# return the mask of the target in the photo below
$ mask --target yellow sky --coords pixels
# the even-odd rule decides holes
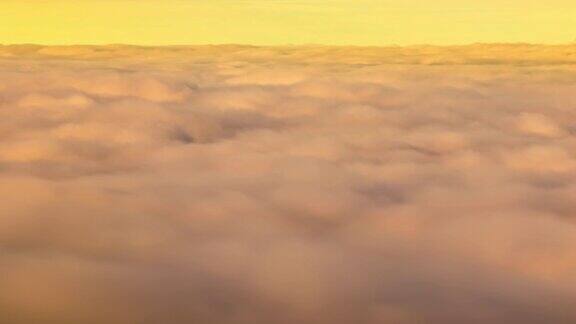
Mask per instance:
[[[509,42],[566,43],[576,40],[576,0],[400,0],[394,1],[384,0],[0,0],[0,43],[89,44],[113,43],[152,44],[210,44],[229,43],[262,44],[297,44],[308,43],[354,45],[417,44],[423,43],[442,44],[457,44],[479,42]]]

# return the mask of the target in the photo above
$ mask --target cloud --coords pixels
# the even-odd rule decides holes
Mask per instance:
[[[477,45],[463,48],[372,48],[211,46],[150,48],[123,46],[97,47],[66,47],[12,46],[0,48],[0,288],[0,318],[6,324],[57,323],[338,323],[574,323],[576,229],[575,225],[576,163],[574,77],[566,47]]]

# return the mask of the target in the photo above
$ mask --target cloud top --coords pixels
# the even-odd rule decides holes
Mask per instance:
[[[92,47],[45,47],[29,45],[0,47],[0,318],[6,324],[67,323],[223,323],[399,323],[570,323],[576,321],[573,305],[576,294],[575,214],[576,166],[574,59],[571,46],[483,45],[459,47],[362,48],[216,46],[149,48],[126,46]]]

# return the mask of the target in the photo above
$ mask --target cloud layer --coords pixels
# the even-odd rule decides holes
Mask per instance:
[[[306,324],[391,323],[399,324],[514,323],[575,323],[573,303],[576,298],[576,96],[574,46],[541,47],[524,45],[477,45],[466,47],[363,48],[210,46],[161,48],[0,46],[0,319],[5,324],[139,323],[146,324],[302,323]]]

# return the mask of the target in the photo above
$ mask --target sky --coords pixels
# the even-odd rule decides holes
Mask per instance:
[[[567,43],[576,40],[576,3],[572,0],[551,0],[547,1],[521,0],[407,0],[400,1],[378,0],[1,0],[0,5],[0,43],[7,44],[33,43],[46,44],[100,44],[121,43],[151,45],[192,44],[220,44],[225,43],[267,45],[306,44],[348,45],[464,44],[479,42]]]

